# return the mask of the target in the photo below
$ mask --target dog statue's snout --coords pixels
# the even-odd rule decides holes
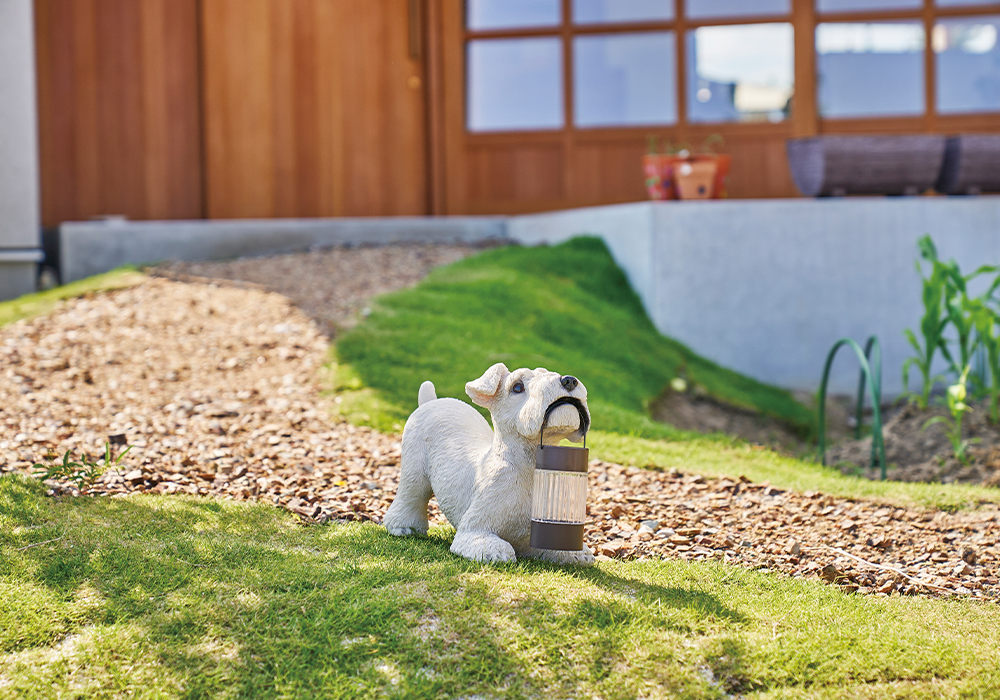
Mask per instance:
[[[560,383],[566,390],[571,392],[578,386],[579,382],[576,378],[570,375],[561,376]]]

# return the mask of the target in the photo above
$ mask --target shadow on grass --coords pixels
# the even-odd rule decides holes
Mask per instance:
[[[266,506],[176,497],[47,499],[38,483],[25,479],[0,477],[0,579],[10,583],[9,634],[0,634],[0,654],[27,652],[19,669],[6,669],[16,688],[29,688],[52,672],[30,656],[74,634],[102,630],[76,649],[90,675],[118,678],[129,668],[143,669],[164,692],[195,698],[223,693],[235,697],[301,696],[352,697],[376,692],[401,697],[447,697],[459,691],[501,693],[506,697],[525,697],[558,686],[571,694],[580,682],[606,686],[606,697],[634,697],[620,670],[636,640],[656,629],[688,634],[709,627],[743,624],[744,618],[707,593],[690,588],[656,585],[597,569],[569,569],[533,562],[494,567],[467,562],[449,553],[450,537],[394,538],[373,525],[301,527],[288,515]],[[699,679],[675,670],[669,684],[698,694]],[[24,612],[42,598],[48,612],[42,622]]]

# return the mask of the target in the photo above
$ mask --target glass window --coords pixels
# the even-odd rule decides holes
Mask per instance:
[[[821,13],[856,11],[874,11],[908,9],[920,9],[923,5],[923,0],[816,0],[816,10]]]
[[[675,38],[673,32],[647,32],[643,33],[578,36],[574,38],[574,118],[577,125],[587,127],[676,123]]]
[[[779,121],[787,117],[790,98],[793,92],[793,30],[789,23],[700,27],[687,33],[688,84],[687,89],[688,118],[694,122],[757,121]]]
[[[784,15],[791,12],[791,0],[687,0],[685,4],[686,8],[686,16],[692,19],[708,19],[724,17],[743,17]]]
[[[467,0],[466,13],[467,28],[471,30],[486,30],[553,26],[561,24],[561,0]]]
[[[940,7],[976,6],[996,4],[998,0],[935,0],[935,4]]]
[[[562,78],[562,57],[561,40],[556,37],[472,40],[468,45],[467,75],[468,83],[468,127],[470,131],[484,131],[561,128],[564,124]]]
[[[936,102],[938,111],[943,113],[1000,111],[1000,43],[997,38],[1000,33],[1000,16],[978,16],[972,17],[940,20],[933,29],[932,45],[936,55],[937,77],[937,89]]]
[[[857,24],[845,23],[825,23],[817,26],[816,35],[819,110],[822,117],[853,117],[918,115],[924,112],[924,85],[923,52],[925,40],[922,24],[918,21]]]
[[[668,21],[674,19],[674,0],[573,0],[572,10],[574,23],[581,24],[608,23],[642,21]]]

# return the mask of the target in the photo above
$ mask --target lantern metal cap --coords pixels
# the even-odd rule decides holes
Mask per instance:
[[[583,549],[584,523],[566,523],[547,521],[531,520],[530,546],[537,549],[559,550],[566,551],[579,551]]]
[[[536,468],[540,469],[573,472],[581,472],[585,473],[588,471],[589,449],[565,446],[553,446],[539,446],[536,451]]]

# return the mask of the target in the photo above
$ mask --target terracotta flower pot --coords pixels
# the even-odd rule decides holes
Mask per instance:
[[[689,155],[667,154],[648,154],[643,157],[643,167],[648,196],[652,200],[695,199],[718,199],[726,196],[725,179],[730,169],[731,159],[730,154],[697,154]],[[682,191],[681,182],[685,182]]]

